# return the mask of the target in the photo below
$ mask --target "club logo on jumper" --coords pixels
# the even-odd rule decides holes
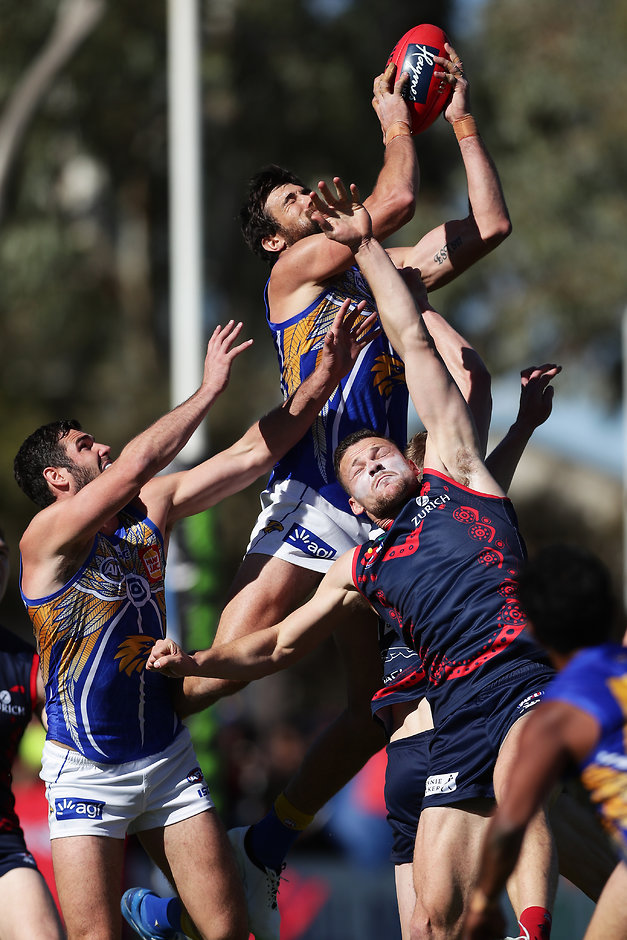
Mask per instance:
[[[336,551],[313,533],[304,527],[294,524],[283,540],[298,548],[302,552],[317,558],[332,558],[336,555]]]
[[[544,694],[544,690],[539,690],[526,697],[516,706],[517,713],[520,715],[531,709],[541,702]]]
[[[434,795],[440,793],[449,793],[457,790],[457,782],[458,772],[430,776],[426,778],[425,787],[425,796]]]
[[[272,520],[263,528],[263,532],[266,534],[276,531],[280,532],[284,530],[284,526],[277,520]]]
[[[135,574],[128,574],[125,580],[126,586],[126,592],[129,599],[134,606],[139,608],[145,605],[151,596],[150,587],[146,579],[139,575]]]
[[[425,103],[435,63],[434,56],[438,54],[438,48],[417,44],[409,44],[406,53],[402,66],[398,71],[398,75],[407,72],[411,78],[403,93],[403,97],[412,102]]]
[[[16,716],[21,716],[25,715],[26,710],[24,705],[17,704],[13,704],[11,692],[5,689],[0,691],[0,713]],[[24,692],[23,687],[20,691]]]
[[[55,815],[57,820],[77,819],[84,818],[93,820],[102,819],[102,814],[105,803],[96,801],[76,800],[70,797],[64,797],[55,799]]]

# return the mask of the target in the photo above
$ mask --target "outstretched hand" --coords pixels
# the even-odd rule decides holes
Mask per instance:
[[[377,312],[362,316],[366,303],[362,300],[354,309],[350,309],[350,300],[346,299],[341,305],[325,338],[320,365],[327,367],[330,374],[336,376],[338,382],[350,371],[363,348],[381,333]]]
[[[319,194],[315,191],[310,194],[313,206],[310,217],[317,223],[328,238],[348,246],[355,252],[361,243],[368,240],[372,234],[372,223],[369,213],[362,204],[357,186],[351,183],[349,193],[340,177],[334,177],[335,195],[325,181],[321,181],[318,185]]]
[[[237,346],[233,345],[237,339],[243,327],[242,322],[236,323],[231,319],[224,327],[220,325],[216,326],[207,346],[207,351],[204,364],[203,385],[211,389],[215,396],[219,395],[227,387],[230,376],[230,372],[233,361],[253,343],[252,339],[246,340]]]
[[[409,79],[409,74],[405,72],[399,75],[395,63],[390,62],[383,73],[375,77],[373,84],[373,94],[372,105],[380,121],[384,144],[388,130],[396,123],[404,123],[411,127],[411,116],[408,104],[403,95],[403,90]]]
[[[470,94],[469,84],[464,71],[463,62],[455,50],[450,44],[446,42],[445,47],[449,58],[435,56],[434,58],[440,69],[434,73],[434,77],[439,77],[442,82],[453,86],[453,94],[444,111],[444,116],[447,121],[452,124],[457,120],[471,113]]]
[[[521,371],[521,393],[517,423],[522,425],[531,432],[546,421],[551,414],[553,401],[554,389],[550,383],[561,371],[562,367],[551,362],[538,367],[529,367]]]

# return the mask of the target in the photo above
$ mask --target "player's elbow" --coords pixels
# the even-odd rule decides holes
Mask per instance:
[[[503,242],[512,233],[512,224],[508,212],[505,210],[493,216],[482,226],[481,234],[482,240],[488,251],[491,251]]]
[[[398,189],[391,188],[385,195],[381,196],[376,206],[367,205],[372,217],[374,234],[379,240],[383,240],[387,237],[400,229],[412,219],[415,211],[416,203],[415,191],[409,186],[399,186]]]
[[[397,207],[396,211],[404,224],[410,221],[414,216],[416,205],[416,194],[413,186],[401,186],[396,198],[397,202]]]
[[[261,442],[258,446],[254,447],[244,455],[242,462],[242,471],[249,481],[252,482],[260,476],[269,472],[277,461],[277,455]]]
[[[242,489],[256,480],[260,476],[269,472],[278,458],[262,435],[254,427],[242,439],[226,452],[228,457],[229,471],[232,479],[237,481],[238,489]]]
[[[389,219],[395,223],[395,229],[398,229],[410,221],[414,216],[416,205],[416,196],[414,188],[410,186],[401,186],[392,195],[388,212]]]
[[[157,454],[132,453],[125,454],[123,464],[120,459],[112,465],[112,470],[122,470],[124,475],[124,480],[130,490],[137,492],[159,472],[163,468]]]

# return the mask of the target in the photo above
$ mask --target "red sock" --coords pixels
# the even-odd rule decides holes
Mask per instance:
[[[521,928],[521,933],[524,940],[550,940],[552,918],[551,914],[547,909],[537,906],[526,908],[522,913],[519,919],[519,924]]]

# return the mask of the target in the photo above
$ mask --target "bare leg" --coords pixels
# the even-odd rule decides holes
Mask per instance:
[[[612,938],[623,938],[627,936],[627,908],[625,901],[627,894],[627,867],[624,862],[620,862],[616,867],[602,893],[583,940],[612,940]]]
[[[401,932],[402,940],[409,940],[411,919],[416,905],[416,897],[414,885],[414,880],[413,867],[412,863],[406,863],[395,866],[395,877],[397,902],[401,927]]]
[[[507,889],[512,906],[517,917],[528,907],[537,906],[552,910],[557,888],[557,855],[546,812],[543,808],[535,816],[529,824],[524,838],[516,868],[508,883]],[[523,717],[512,726],[501,748],[494,770],[494,788],[497,802],[510,774],[515,773],[518,739],[524,723],[527,719]]]
[[[259,554],[245,556],[230,589],[229,598],[220,619],[214,643],[221,644],[277,623],[303,602],[317,586],[323,576],[318,572],[297,566],[280,559]],[[183,717],[206,708],[222,697],[239,691],[247,683],[228,680],[187,677],[182,684],[181,693],[175,702],[176,711]]]
[[[386,744],[383,727],[373,720],[370,707],[371,697],[382,683],[382,670],[379,652],[375,617],[361,617],[349,620],[334,636],[344,665],[347,688],[347,706],[337,719],[319,734],[309,749],[298,771],[286,786],[285,793],[290,802],[304,812],[313,815],[359,771],[371,756]]]
[[[147,851],[176,887],[179,896],[201,937],[206,940],[245,940],[248,936],[244,894],[226,832],[215,811],[211,810],[161,829],[148,830],[141,833],[141,840]]]
[[[303,813],[313,815],[356,774],[371,756],[386,743],[383,732],[373,720],[370,711],[370,698],[381,682],[381,667],[376,630],[375,617],[349,622],[335,637],[346,672],[348,705],[344,712],[321,733],[308,752],[301,767],[286,788],[286,797]],[[244,558],[230,590],[230,598],[222,614],[214,643],[226,643],[245,634],[277,623],[306,599],[323,578],[320,573],[270,556],[254,554]],[[183,700],[177,703],[177,711],[183,715],[202,709],[223,695],[237,691],[245,685],[227,680],[186,678],[183,687]]]
[[[15,868],[0,877],[0,936],[5,940],[62,940],[65,936],[53,899],[43,877],[37,870],[29,868]]]
[[[493,805],[491,800],[469,800],[447,806],[424,808],[420,816],[414,858],[414,877],[416,905],[412,918],[410,936],[412,940],[452,940],[461,936],[465,906],[476,877],[482,842]]]
[[[124,848],[124,840],[98,836],[71,836],[51,840],[53,863],[58,894],[69,940],[119,940],[121,929],[120,903]]]

